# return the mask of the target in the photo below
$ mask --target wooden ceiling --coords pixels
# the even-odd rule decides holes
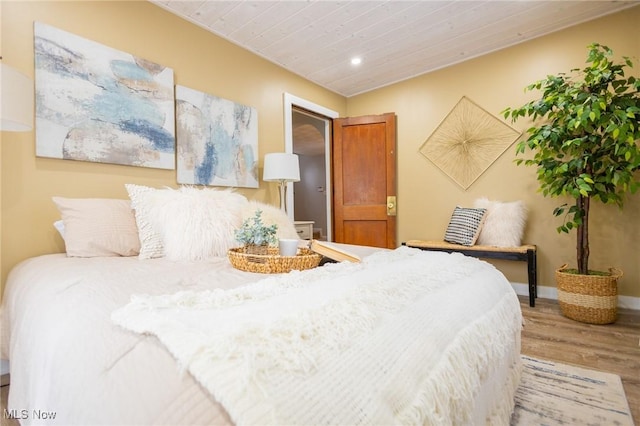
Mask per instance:
[[[349,97],[445,67],[640,4],[640,1],[530,1],[526,0],[510,1],[312,1],[217,1],[150,0],[155,4],[336,93]],[[362,63],[356,67],[349,62],[354,57],[361,57]]]

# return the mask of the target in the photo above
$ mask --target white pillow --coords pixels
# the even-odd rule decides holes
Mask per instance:
[[[294,224],[293,222],[283,210],[269,204],[253,200],[251,200],[243,207],[242,214],[242,221],[254,216],[255,211],[259,209],[262,211],[262,220],[265,225],[277,224],[277,228],[276,237],[286,239],[300,239]]]
[[[515,247],[521,245],[527,218],[527,210],[525,204],[521,201],[508,202],[492,201],[485,198],[479,198],[474,203],[474,207],[487,209],[486,217],[476,244],[500,247]]]
[[[141,233],[140,238],[142,244],[140,257],[146,256],[155,257],[164,256],[171,260],[185,260],[192,261],[206,259],[217,256],[225,256],[229,248],[235,247],[234,231],[241,226],[241,210],[248,203],[245,197],[230,190],[219,190],[211,188],[198,189],[193,187],[182,187],[178,190],[170,189],[156,189],[130,184],[126,186],[132,200]]]
[[[62,219],[55,221],[53,224],[54,227],[62,238],[64,240],[65,237],[64,232],[64,223]]]
[[[137,228],[133,211],[129,200],[93,198],[74,198],[52,197],[53,201],[61,214],[64,230],[61,234],[64,238],[67,255],[73,257],[91,257],[134,256],[138,254],[140,247]]]
[[[171,189],[156,189],[145,186],[130,184],[124,184],[130,198],[132,207],[135,212],[135,219],[138,229],[140,245],[139,259],[148,259],[160,257],[164,255],[162,240],[159,230],[155,228],[150,219],[150,215],[153,209],[160,208],[161,204],[169,199]]]

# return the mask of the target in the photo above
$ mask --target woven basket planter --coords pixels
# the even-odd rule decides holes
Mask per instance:
[[[621,271],[611,268],[608,275],[584,275],[566,272],[568,265],[564,265],[556,271],[556,279],[558,294],[558,298],[562,314],[570,319],[591,324],[607,324],[615,322],[617,315],[617,302],[618,298],[617,281],[622,275]]]
[[[252,244],[250,244],[243,247],[243,249],[244,253],[256,255],[265,255],[269,254],[269,245],[267,244],[258,245]]]

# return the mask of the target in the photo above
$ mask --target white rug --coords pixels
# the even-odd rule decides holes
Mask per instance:
[[[620,377],[614,374],[606,373],[529,357],[523,356],[523,370],[521,382],[516,394],[515,410],[511,420],[511,425],[525,426],[536,425],[598,425],[607,426],[611,425],[634,426]]]

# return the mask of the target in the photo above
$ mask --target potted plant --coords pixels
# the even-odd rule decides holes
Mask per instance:
[[[257,209],[254,215],[244,220],[240,228],[235,231],[235,239],[245,246],[245,252],[253,254],[266,254],[269,245],[277,243],[276,231],[277,233],[277,224],[265,225],[262,220],[262,210]]]
[[[542,96],[518,108],[507,108],[503,111],[504,117],[514,121],[529,116],[535,124],[527,130],[528,137],[517,144],[516,155],[522,155],[529,149],[533,155],[525,159],[517,158],[515,163],[536,166],[541,194],[551,197],[572,197],[575,202],[570,206],[563,204],[553,210],[555,216],[564,215],[563,223],[556,229],[561,233],[568,233],[575,229],[577,238],[577,269],[569,270],[562,267],[556,273],[559,300],[562,312],[567,317],[585,322],[603,324],[615,321],[617,313],[617,280],[622,274],[618,271],[600,272],[589,270],[589,224],[591,201],[616,204],[622,208],[626,193],[634,193],[640,186],[639,176],[636,172],[640,169],[640,80],[633,76],[625,77],[625,68],[634,66],[627,56],[622,63],[614,63],[610,58],[614,52],[606,46],[595,43],[588,46],[589,50],[585,68],[549,76],[526,87],[525,91],[542,90]]]

